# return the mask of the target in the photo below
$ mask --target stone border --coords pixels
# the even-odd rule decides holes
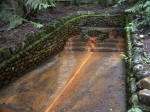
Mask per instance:
[[[42,32],[38,32],[34,34],[31,33],[27,35],[24,41],[11,48],[9,48],[5,47],[0,49],[0,56],[2,56],[0,66],[0,87],[9,83],[13,78],[20,77],[25,71],[29,70],[31,66],[36,66],[38,65],[49,57],[59,52],[63,49],[64,46],[66,41],[70,36],[79,34],[80,32],[80,27],[83,26],[88,26],[92,25],[96,26],[103,25],[109,26],[108,25],[116,27],[124,27],[125,25],[123,16],[119,15],[106,16],[105,14],[91,14],[89,15],[72,16],[65,18],[64,18],[57,22],[52,26],[49,26],[45,28]]]
[[[143,40],[144,36],[137,33],[132,32],[128,30],[127,33],[127,58],[126,62],[127,70],[127,79],[126,77],[127,85],[127,90],[128,104],[128,108],[131,108],[127,111],[130,112],[150,112],[150,81],[149,83],[147,79],[150,75],[150,72],[147,67],[147,63],[146,65],[143,59],[145,58],[144,56],[144,52],[145,52]],[[145,106],[147,105],[147,102],[149,106]]]

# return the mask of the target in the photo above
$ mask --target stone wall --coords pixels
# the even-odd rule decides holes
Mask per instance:
[[[129,111],[127,112],[150,112],[150,72],[149,65],[145,63],[144,58],[145,60],[145,51],[143,41],[144,35],[141,35],[136,32],[133,32],[127,31],[127,56],[128,56],[126,61],[127,63],[127,88],[128,104]]]
[[[33,33],[28,34],[23,42],[19,43],[15,46],[10,48],[4,47],[0,49],[0,87],[1,87],[7,84],[14,78],[20,77],[21,75],[22,74],[33,67],[38,65],[49,57],[61,51],[63,48],[67,39],[73,35],[78,35],[80,32],[80,27],[88,25],[104,25],[118,27],[122,27],[125,25],[123,16],[117,15],[109,16],[96,14],[92,14],[90,15],[70,16],[62,19],[57,22],[52,26],[50,26],[46,27],[43,31],[32,34]]]

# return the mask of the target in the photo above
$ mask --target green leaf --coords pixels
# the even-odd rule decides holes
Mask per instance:
[[[35,9],[33,10],[39,9],[37,10],[46,9],[49,7],[55,7],[55,3],[54,5],[55,0],[27,0],[26,3],[27,5],[31,6],[31,8]]]
[[[31,25],[32,23],[35,27],[39,28],[42,28],[44,26],[42,24],[36,23],[31,21]]]
[[[142,112],[142,110],[138,108],[131,108],[131,109],[127,111],[129,112]]]
[[[146,7],[150,6],[150,1],[147,1],[144,5],[144,7]]]
[[[10,68],[12,69],[13,72],[15,69],[15,67]]]

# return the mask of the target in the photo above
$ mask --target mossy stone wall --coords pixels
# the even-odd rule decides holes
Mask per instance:
[[[93,14],[91,15],[82,15],[74,17],[67,19],[63,19],[63,21],[58,24],[55,25],[58,27],[54,27],[54,28],[50,26],[44,29],[46,30],[34,34],[30,34],[26,35],[26,37],[24,41],[15,46],[11,48],[9,48],[5,47],[0,49],[0,57],[1,55],[0,61],[1,59],[0,68],[0,87],[7,84],[8,83],[14,78],[19,77],[25,72],[33,67],[38,65],[45,60],[51,56],[61,51],[69,37],[80,34],[80,27],[87,26],[103,26],[124,27],[125,25],[125,20],[123,16],[121,15],[106,16],[106,15]]]

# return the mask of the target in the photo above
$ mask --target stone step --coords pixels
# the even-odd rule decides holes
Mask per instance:
[[[70,46],[74,47],[75,46],[80,46],[78,47],[83,46],[88,46],[88,43],[86,42],[78,42],[80,43],[74,42],[68,42],[67,41],[66,46]]]
[[[106,42],[119,43],[125,43],[124,39],[119,38],[117,39],[111,39],[109,38],[102,41],[100,38],[96,38],[96,42],[102,42],[100,43]],[[88,38],[74,38],[68,41],[69,42],[88,42]]]
[[[107,31],[108,32],[110,30],[115,30],[116,28],[116,30],[120,28],[108,27],[81,27],[81,30],[86,31],[96,30],[101,31]]]
[[[113,39],[103,40],[105,41],[99,40],[98,39],[94,42],[98,43],[102,43],[105,44],[103,43],[108,44],[124,44],[126,42],[123,40],[117,40]],[[66,43],[66,44],[79,43],[85,44],[88,43],[88,40],[71,40],[67,42]]]
[[[73,48],[69,47],[65,47],[64,49],[70,51],[88,51],[88,46],[87,48],[85,47],[79,47]]]
[[[119,44],[107,43],[95,43],[95,46],[98,47],[111,47],[112,48],[119,47],[123,48],[124,46],[124,44],[118,43]],[[72,43],[67,43],[66,46],[69,47],[88,47],[89,46],[88,43],[84,42],[75,43],[71,42]]]
[[[117,43],[122,42],[122,41],[114,39],[107,39],[102,42],[108,42]],[[98,40],[97,39],[97,41],[98,41]]]
[[[68,41],[80,41],[87,42],[88,40],[88,38],[73,38]]]
[[[122,49],[113,49],[115,50],[111,49],[91,49],[91,52],[124,52],[124,50]]]
[[[81,47],[75,47],[77,48],[73,47],[74,48],[69,47],[65,47],[65,50],[74,51],[84,51],[97,52],[121,52],[125,51],[122,49],[116,48],[118,49],[114,48],[115,49],[109,48],[95,48]]]
[[[113,41],[96,41],[94,44],[98,46],[102,46],[104,45],[108,46],[106,45],[111,46],[117,46],[124,45],[125,42],[121,41],[123,42]],[[73,41],[69,41],[65,43],[67,44],[65,45],[70,46],[84,46],[88,45],[88,40],[87,42],[77,41],[79,42]]]
[[[110,44],[102,43],[96,43],[96,45],[94,46],[99,47],[109,47],[114,48],[119,47],[123,48],[124,46],[124,44],[119,44],[121,43],[117,44],[112,44],[108,43]]]

